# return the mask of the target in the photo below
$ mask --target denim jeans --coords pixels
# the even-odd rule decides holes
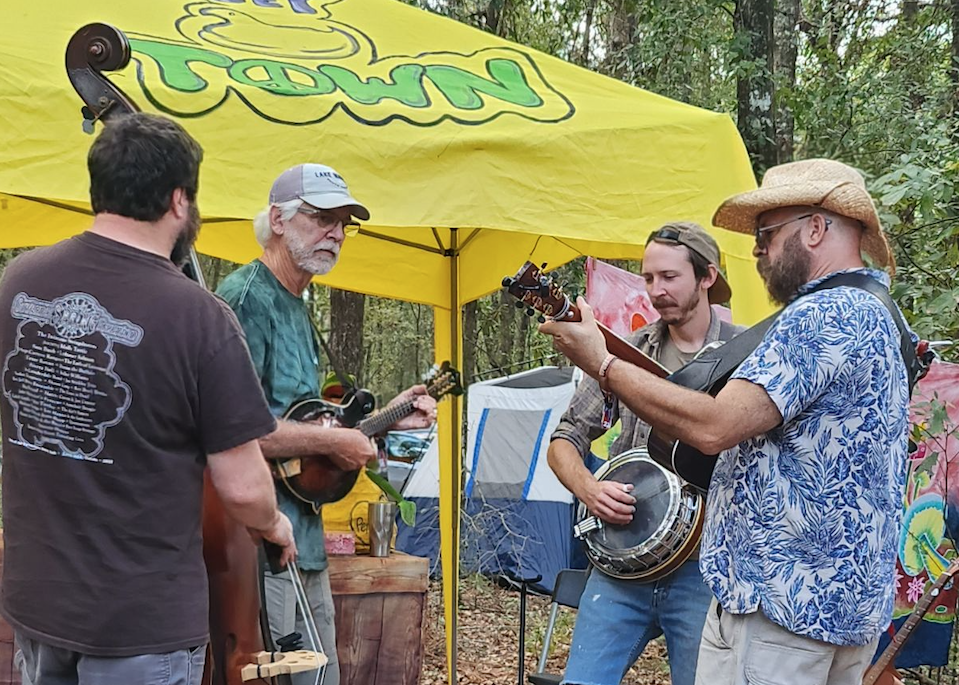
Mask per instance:
[[[56,647],[16,633],[15,638],[18,651],[15,657],[15,663],[20,669],[24,685],[200,685],[204,668],[206,645],[162,654],[148,654],[129,657],[98,657]]]
[[[579,685],[617,685],[639,657],[650,640],[665,634],[672,685],[694,685],[697,659],[703,627],[712,596],[702,579],[697,560],[689,560],[668,577],[654,582],[644,583],[614,579],[595,569],[591,572],[580,601],[564,683]]]

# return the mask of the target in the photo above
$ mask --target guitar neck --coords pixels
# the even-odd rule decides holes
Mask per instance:
[[[863,681],[863,685],[873,685],[879,677],[893,661],[898,653],[941,592],[944,585],[955,575],[956,571],[950,568],[937,579],[932,588],[923,595],[914,607],[913,611],[896,633],[880,657],[870,668]]]
[[[641,368],[659,377],[664,378],[669,375],[669,371],[663,366],[603,324],[597,322],[597,326],[604,335],[608,352],[623,360]],[[573,322],[581,321],[581,314],[575,305],[570,304],[568,310],[564,316],[557,318],[557,320]]]
[[[606,339],[607,349],[610,353],[661,378],[665,378],[670,373],[667,369],[620,336],[602,324],[597,324]]]
[[[405,417],[411,414],[415,411],[412,400],[408,400],[382,410],[364,419],[355,427],[368,437],[372,437],[381,433],[396,422]]]

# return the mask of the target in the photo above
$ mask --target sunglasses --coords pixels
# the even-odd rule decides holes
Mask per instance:
[[[356,221],[351,219],[344,222],[337,214],[329,210],[319,209],[309,206],[300,206],[296,211],[307,216],[322,230],[330,230],[334,228],[338,225],[342,227],[345,237],[352,237],[357,235],[360,229],[360,224]]]
[[[775,224],[762,227],[757,225],[754,231],[755,242],[758,249],[762,250],[766,250],[772,238],[772,234],[779,229],[791,223],[813,217],[817,213],[810,213]],[[824,217],[826,229],[831,225],[832,221]]]

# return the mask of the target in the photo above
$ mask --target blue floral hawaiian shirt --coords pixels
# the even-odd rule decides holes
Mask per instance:
[[[876,639],[891,621],[894,597],[894,576],[907,462],[908,392],[906,368],[901,356],[899,331],[889,311],[874,295],[854,287],[840,287],[807,294],[787,305],[762,342],[733,375],[763,387],[784,418],[781,426],[744,442],[720,456],[709,490],[700,565],[704,578],[725,611],[739,615],[761,610],[773,621],[796,634],[839,645],[865,645]],[[865,271],[888,287],[889,279],[883,272]],[[823,279],[804,285],[803,295]]]

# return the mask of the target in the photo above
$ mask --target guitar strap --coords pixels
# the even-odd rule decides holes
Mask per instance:
[[[715,395],[725,384],[731,375],[759,345],[771,326],[782,312],[781,309],[717,348],[707,351],[667,377],[670,381],[685,387]],[[886,288],[869,275],[859,272],[837,274],[826,279],[803,296],[819,291],[843,286],[859,288],[868,292],[881,301],[890,312],[900,332],[900,350],[907,370],[910,394],[922,371],[910,333]]]

